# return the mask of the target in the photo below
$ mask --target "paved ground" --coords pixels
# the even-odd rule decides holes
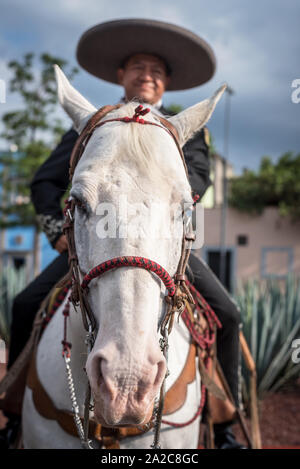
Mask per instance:
[[[260,423],[263,447],[279,447],[283,448],[292,447],[298,447],[300,450],[300,377],[297,382],[291,385],[287,386],[280,392],[267,396],[260,404],[259,412],[260,414]],[[235,427],[235,432],[238,438],[242,440],[241,432],[237,425]]]

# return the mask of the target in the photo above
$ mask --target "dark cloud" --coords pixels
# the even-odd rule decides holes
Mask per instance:
[[[24,52],[31,51],[38,53],[45,51],[67,58],[75,65],[75,49],[78,39],[84,30],[98,22],[123,17],[145,17],[173,22],[189,28],[207,39],[215,50],[218,61],[217,73],[210,83],[202,87],[183,92],[166,93],[165,103],[179,103],[185,106],[191,105],[211,94],[222,82],[228,82],[235,92],[231,99],[230,160],[238,171],[245,166],[256,168],[262,155],[268,154],[275,159],[286,150],[300,152],[300,104],[292,104],[291,97],[293,80],[300,77],[300,45],[299,28],[300,6],[298,1],[262,0],[254,3],[244,0],[205,1],[189,0],[151,0],[112,1],[84,0],[46,0],[42,2],[31,0],[2,0],[0,24],[1,28],[0,47],[0,78],[8,78],[5,62],[14,58],[20,58]],[[121,88],[102,82],[82,71],[74,81],[74,86],[96,106],[117,101],[122,93]],[[224,98],[219,104],[209,125],[219,151],[223,152]],[[16,103],[14,96],[8,96],[7,106],[1,104],[0,113],[12,108]]]

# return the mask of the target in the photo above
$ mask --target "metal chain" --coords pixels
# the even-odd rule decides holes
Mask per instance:
[[[89,379],[87,379],[87,383],[85,396],[84,413],[83,430],[84,428],[84,441],[88,441],[89,426],[91,407],[91,389],[89,381]],[[89,355],[93,347],[95,341],[93,328],[91,323],[89,323],[88,330],[87,334],[86,335],[85,343],[87,347],[87,355]]]
[[[65,353],[64,358],[66,367],[66,371],[68,384],[72,405],[73,415],[77,430],[83,449],[93,449],[91,440],[85,439],[84,434],[82,423],[80,417],[79,408],[76,397],[73,377],[71,368],[70,363],[71,359]]]
[[[71,355],[69,345],[68,348],[68,353],[67,350],[63,350],[63,355],[65,362],[67,379],[72,407],[74,420],[77,430],[78,435],[80,439],[82,447],[85,449],[94,449],[92,445],[92,440],[88,439],[89,421],[90,407],[91,393],[89,381],[87,381],[86,391],[85,396],[84,411],[83,424],[82,424],[79,411],[79,408],[76,396],[73,376],[71,366]],[[94,332],[91,322],[88,325],[88,331],[86,335],[85,343],[87,347],[87,354],[89,355],[93,347],[95,339],[94,336]],[[66,322],[65,324],[64,339],[63,343],[65,348],[67,342],[66,341],[67,332],[66,329]],[[65,314],[65,321],[67,317]]]
[[[161,449],[160,439],[160,435],[163,409],[165,397],[166,379],[169,375],[168,364],[168,350],[169,346],[168,341],[168,328],[166,324],[162,332],[162,337],[160,340],[160,346],[165,358],[167,366],[167,370],[161,387],[159,404],[158,408],[156,412],[156,422],[154,428],[154,441],[150,448],[157,449]]]

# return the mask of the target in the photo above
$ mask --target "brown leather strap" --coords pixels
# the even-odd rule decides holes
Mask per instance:
[[[69,172],[70,180],[72,179],[75,169],[87,143],[92,134],[95,127],[104,116],[110,112],[121,107],[122,104],[118,104],[116,105],[106,105],[102,107],[90,118],[77,140],[71,154],[70,161],[70,167]],[[82,144],[87,139],[84,145]]]
[[[183,151],[179,142],[179,135],[177,130],[173,124],[168,120],[160,116],[157,116],[162,124],[163,125],[168,129],[175,142],[176,145],[181,157],[185,170],[187,176],[188,178],[188,171]]]
[[[110,112],[121,107],[123,104],[118,104],[116,105],[106,105],[99,109],[90,119],[87,123],[85,127],[78,138],[73,148],[70,159],[70,167],[69,172],[70,180],[72,179],[75,169],[87,143],[93,132],[96,127],[102,124],[100,122],[103,117]],[[179,135],[174,125],[166,119],[161,116],[156,115],[161,123],[169,132],[171,136],[172,136],[180,154],[185,170],[187,176],[188,178],[188,171],[183,152],[179,142]]]
[[[199,371],[201,378],[202,382],[209,393],[210,393],[216,398],[222,401],[226,401],[226,395],[220,384],[218,386],[217,381],[216,376],[211,376],[213,375],[211,367],[207,372],[203,360],[201,356],[201,352],[198,348],[198,357]],[[220,383],[219,379],[218,383]]]
[[[166,394],[165,398],[163,415],[169,415],[175,412],[181,408],[184,404],[186,400],[188,385],[194,381],[196,377],[196,346],[191,342],[185,365],[180,375],[171,387]]]
[[[101,429],[101,435],[100,440],[102,444],[102,447],[106,449],[120,449],[120,437],[119,428],[107,428],[102,426]]]
[[[59,409],[55,406],[53,402],[39,380],[36,367],[36,350],[35,350],[32,357],[27,379],[27,385],[32,391],[33,401],[36,409],[41,416],[47,419],[56,420],[62,429],[71,435],[77,437],[78,435],[72,412]],[[90,437],[93,437],[97,430],[97,423],[91,419],[90,424]]]
[[[24,367],[27,367],[32,355],[32,352],[40,337],[42,328],[44,312],[48,304],[49,300],[53,294],[53,290],[52,289],[42,303],[36,315],[30,337],[27,342],[24,348],[12,366],[4,377],[0,383],[0,395],[7,391],[11,388],[18,378]]]

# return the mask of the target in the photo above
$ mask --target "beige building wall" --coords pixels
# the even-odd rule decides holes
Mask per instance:
[[[233,289],[237,287],[239,283],[251,278],[266,279],[272,276],[283,280],[290,271],[300,276],[300,222],[294,223],[287,217],[280,216],[277,207],[267,207],[260,216],[252,216],[228,207],[226,219],[226,248],[230,251],[232,268],[230,275],[230,284]],[[211,175],[212,185],[201,200],[201,204],[204,208],[204,247],[197,253],[208,262],[208,251],[220,251],[221,225],[221,214],[223,199],[223,158],[215,153],[211,157]],[[234,175],[233,166],[227,162],[226,175],[229,181]],[[240,237],[246,237],[247,241],[246,245],[241,245]],[[214,263],[218,261],[214,255]]]
[[[249,216],[231,208],[227,208],[226,239],[226,246],[232,250],[233,256],[233,271],[234,285],[237,286],[237,280],[246,280],[250,278],[266,278],[271,275],[284,277],[289,271],[300,275],[300,222],[294,223],[289,219],[279,215],[277,208],[269,207],[259,216]],[[202,258],[207,258],[207,250],[220,247],[221,207],[205,209],[204,220],[204,245],[201,251]],[[241,234],[246,236],[248,241],[246,245],[238,245],[238,238]]]

